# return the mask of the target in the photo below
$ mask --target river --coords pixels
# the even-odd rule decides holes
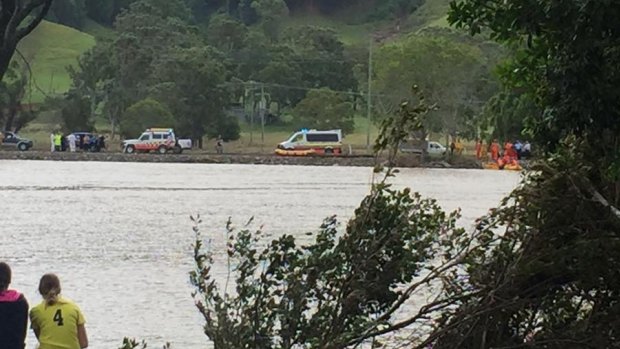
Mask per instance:
[[[346,220],[370,188],[372,169],[356,167],[325,167],[88,162],[24,161],[5,160],[0,162],[0,258],[13,267],[13,287],[25,293],[32,306],[41,301],[36,289],[40,276],[48,271],[60,275],[64,295],[76,301],[84,312],[92,348],[118,349],[124,336],[146,339],[152,349],[170,341],[173,348],[194,349],[207,347],[207,340],[202,331],[202,321],[191,300],[188,273],[192,268],[191,247],[194,237],[189,215],[200,213],[203,219],[202,230],[224,254],[224,225],[229,216],[240,226],[250,217],[255,216],[255,227],[262,225],[269,234],[291,233],[306,242],[310,238],[304,233],[316,230],[324,217],[334,214]],[[447,210],[462,208],[463,218],[461,223],[467,226],[493,206],[518,183],[519,175],[513,172],[483,170],[403,169],[393,181],[397,187],[407,186],[437,200]],[[26,348],[35,348],[36,339],[29,333]],[[223,266],[216,270],[222,276]]]

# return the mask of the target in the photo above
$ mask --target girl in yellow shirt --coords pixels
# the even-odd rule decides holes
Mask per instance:
[[[60,295],[61,290],[59,278],[53,274],[44,274],[40,281],[39,291],[44,300],[38,305],[31,309],[30,314],[32,328],[40,344],[39,349],[80,349],[87,348],[88,342],[85,326],[85,319],[80,309],[76,304]]]

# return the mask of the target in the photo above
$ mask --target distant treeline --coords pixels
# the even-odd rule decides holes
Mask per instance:
[[[349,7],[358,7],[367,11],[368,15],[361,18],[362,22],[390,18],[400,18],[406,16],[422,5],[425,0],[293,0],[284,0],[291,13],[313,13],[332,14],[336,12],[345,10]],[[127,9],[135,0],[54,0],[53,6],[48,17],[49,20],[79,29],[83,29],[88,19],[92,20],[104,26],[111,26],[117,16],[123,9]],[[246,24],[253,24],[258,21],[259,17],[254,3],[259,0],[183,0],[192,12],[192,16],[198,23],[207,19],[212,15],[220,12],[227,13],[241,20]]]

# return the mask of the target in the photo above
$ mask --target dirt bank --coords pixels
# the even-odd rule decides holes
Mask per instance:
[[[54,153],[42,151],[28,151],[24,152],[14,151],[0,151],[0,160],[42,160],[65,161],[97,161],[120,162],[184,163],[236,164],[294,165],[317,166],[346,166],[371,167],[375,165],[375,158],[368,156],[345,156],[331,157],[323,156],[289,157],[259,154],[225,154],[221,155],[205,153],[189,152],[182,154],[126,154],[118,152],[106,153],[82,153],[58,152]],[[445,161],[434,161],[421,164],[417,158],[402,156],[397,161],[397,167],[425,167],[448,168],[480,168],[480,164],[473,160],[466,158],[455,159],[449,163]]]

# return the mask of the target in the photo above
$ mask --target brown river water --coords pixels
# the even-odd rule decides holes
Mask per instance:
[[[0,259],[8,262],[13,268],[13,287],[25,293],[32,306],[42,300],[36,291],[39,277],[46,272],[57,272],[63,284],[63,295],[77,301],[85,315],[92,348],[118,349],[124,336],[146,339],[152,349],[170,341],[173,348],[193,349],[210,347],[202,331],[202,320],[192,302],[188,273],[192,268],[191,245],[194,239],[190,214],[201,213],[203,235],[212,239],[220,265],[214,270],[223,279],[225,275],[224,254],[224,226],[229,216],[240,226],[251,216],[255,216],[255,226],[264,225],[265,232],[275,235],[289,233],[306,242],[311,238],[304,233],[316,230],[323,218],[335,214],[345,221],[369,190],[372,179],[372,169],[359,167],[326,167],[90,162],[19,161],[0,160]],[[463,217],[461,224],[467,226],[497,204],[519,181],[519,173],[487,170],[405,169],[393,181],[398,188],[406,186],[437,199],[446,210],[462,208]],[[26,348],[36,348],[36,338],[29,332]]]

